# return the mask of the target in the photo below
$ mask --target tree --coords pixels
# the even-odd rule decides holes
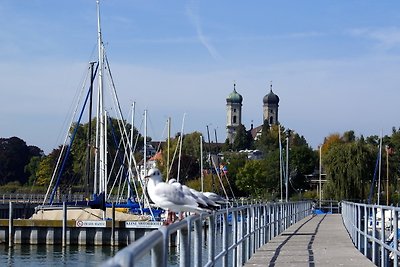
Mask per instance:
[[[266,189],[265,185],[266,181],[266,171],[264,166],[261,160],[250,160],[246,162],[244,167],[240,169],[237,175],[236,186],[241,190],[245,192],[250,196],[255,197],[260,197],[265,195]]]
[[[343,143],[332,146],[323,159],[324,166],[327,174],[327,183],[324,187],[326,197],[339,200],[346,199],[366,199],[369,186],[369,182],[372,180],[372,176],[374,169],[375,156],[376,148],[361,141],[356,141],[349,143]]]
[[[281,138],[282,144],[286,135],[284,134],[285,130],[284,127],[280,127],[279,125],[272,125],[270,126],[267,121],[264,121],[264,124],[263,124],[261,136],[255,141],[255,145],[256,149],[260,150],[265,156],[269,153],[279,149],[279,128],[281,132]]]
[[[12,137],[10,138],[0,138],[0,185],[3,185],[9,182],[18,181],[20,184],[24,184],[28,182],[28,178],[31,174],[25,173],[25,167],[33,156],[40,156],[44,153],[40,149],[34,146],[27,147],[25,141],[17,137]]]
[[[236,132],[236,134],[232,145],[232,149],[235,151],[243,150],[244,149],[250,149],[252,146],[252,141],[251,134],[247,132],[245,126],[241,124],[237,127]]]
[[[45,156],[40,162],[36,174],[36,185],[45,186],[49,186],[54,172],[55,167],[62,149],[62,145],[52,151],[49,155]],[[52,186],[55,184],[58,178],[60,179],[61,191],[65,191],[73,185],[74,185],[76,181],[72,166],[72,158],[66,158],[64,166],[64,170],[60,173],[59,169],[55,174]],[[63,159],[59,162],[62,166]],[[65,153],[66,149],[64,149],[64,157]]]
[[[28,164],[25,166],[24,171],[28,176],[28,181],[30,185],[33,185],[35,182],[37,178],[36,174],[40,164],[42,157],[36,156],[32,156]]]
[[[243,191],[240,190],[237,186],[236,182],[238,178],[238,174],[239,170],[245,166],[247,159],[247,158],[246,154],[238,153],[233,153],[235,152],[227,153],[228,152],[224,153],[224,158],[222,163],[227,169],[227,174],[226,172],[227,177],[229,180],[234,192],[237,196],[241,195],[245,195]]]

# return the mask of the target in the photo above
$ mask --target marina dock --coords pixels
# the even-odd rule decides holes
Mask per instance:
[[[361,253],[357,249],[352,242],[343,224],[342,217],[340,214],[324,214],[322,215],[309,216],[298,222],[287,229],[281,235],[277,236],[258,249],[246,263],[244,267],[269,266],[365,266],[375,266],[372,262]]]

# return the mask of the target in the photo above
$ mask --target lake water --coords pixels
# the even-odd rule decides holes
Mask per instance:
[[[67,266],[74,266],[78,267],[85,266],[89,267],[94,266],[98,266],[102,263],[116,254],[123,247],[115,248],[108,246],[68,246],[64,248],[62,246],[46,245],[20,245],[18,244],[11,248],[9,248],[4,244],[0,244],[0,267],[20,267],[37,266],[44,267]],[[174,267],[179,266],[179,253],[176,248],[170,248],[168,259],[168,266]],[[137,266],[150,266],[150,253],[137,262]],[[206,254],[206,247],[203,247],[203,263],[207,261]]]
[[[67,246],[63,248],[61,245],[24,245],[16,244],[10,248],[5,244],[0,244],[0,267],[6,266],[9,267],[22,267],[35,266],[46,267],[73,266],[77,267],[86,266],[98,266],[102,263],[116,254],[120,250],[124,247],[98,246]],[[179,250],[175,247],[170,247],[168,255],[168,266],[173,267],[179,266]],[[137,262],[137,266],[150,266],[150,252]],[[221,240],[223,235],[219,232],[216,236],[216,255],[222,249]],[[207,252],[206,240],[203,239],[202,253],[203,255],[203,264],[207,263]],[[229,242],[232,242],[232,230],[229,226],[228,237]],[[232,265],[231,260],[232,254],[229,252],[228,265]],[[217,262],[216,266],[222,266],[221,262]]]
[[[25,266],[40,266],[44,267],[65,266],[98,266],[103,262],[114,255],[117,252],[112,248],[108,246],[107,247],[95,246],[68,246],[64,248],[62,246],[44,245],[16,245],[10,249],[6,245],[2,244],[0,247],[0,266]]]

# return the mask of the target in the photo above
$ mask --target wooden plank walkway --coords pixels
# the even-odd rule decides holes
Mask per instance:
[[[340,214],[331,214],[329,215],[322,215],[310,216],[290,227],[279,236],[276,237],[263,246],[246,262],[245,267],[278,266],[360,266],[366,267],[371,266],[375,266],[371,261],[355,248],[342,222],[342,218]]]

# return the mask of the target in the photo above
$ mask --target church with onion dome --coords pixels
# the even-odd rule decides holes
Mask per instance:
[[[227,128],[227,138],[229,141],[229,143],[233,143],[236,133],[238,126],[242,124],[242,107],[243,97],[236,90],[236,84],[234,84],[233,90],[226,99],[227,117],[226,130]],[[270,90],[263,98],[263,122],[266,121],[271,125],[275,125],[279,123],[278,116],[279,102],[279,98],[272,90],[272,85],[271,83]],[[250,130],[253,137],[255,140],[261,134],[262,124],[254,129],[252,124]]]

